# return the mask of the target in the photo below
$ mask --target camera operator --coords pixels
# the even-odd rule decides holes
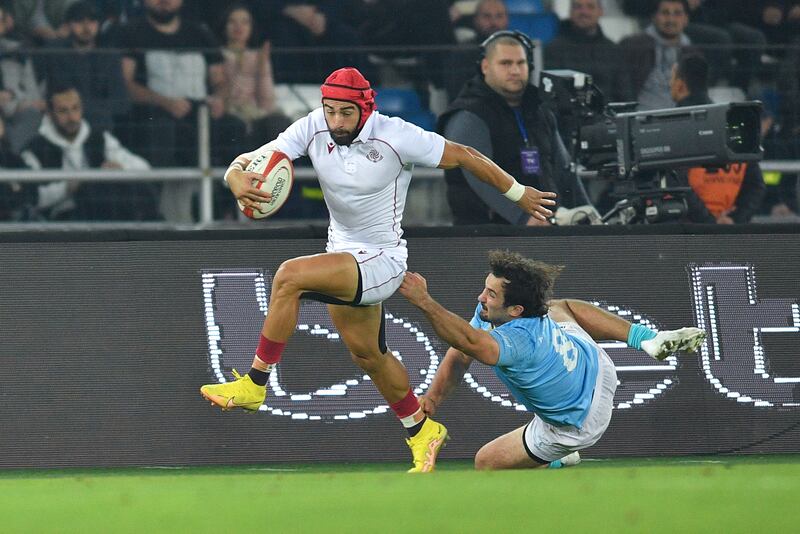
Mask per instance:
[[[759,208],[766,192],[766,186],[758,163],[734,163],[726,167],[710,169],[702,167],[688,169],[688,183],[718,224],[747,223]],[[708,88],[709,65],[703,57],[697,54],[687,54],[674,66],[670,83],[670,94],[678,107],[711,104]]]
[[[439,119],[438,130],[450,139],[473,146],[489,157],[521,183],[544,190],[557,192],[560,208],[556,214],[557,224],[570,224],[582,219],[592,220],[596,214],[581,183],[570,167],[569,156],[559,136],[555,118],[538,96],[538,89],[529,83],[532,70],[533,44],[521,32],[501,31],[493,34],[483,42],[479,73],[466,83],[448,109]],[[468,172],[458,169],[445,171],[448,202],[454,215],[454,224],[473,224],[502,223],[520,225],[546,224],[531,217],[497,191],[486,187]],[[569,207],[581,206],[577,211],[564,209],[565,205]]]

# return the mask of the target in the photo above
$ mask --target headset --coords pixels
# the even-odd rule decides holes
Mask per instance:
[[[481,62],[486,56],[487,48],[494,40],[504,37],[509,37],[520,43],[525,51],[529,70],[529,75],[533,76],[534,68],[534,42],[524,33],[517,30],[500,30],[492,34],[483,41],[480,46],[480,55],[477,64],[478,73],[482,73],[481,68]]]

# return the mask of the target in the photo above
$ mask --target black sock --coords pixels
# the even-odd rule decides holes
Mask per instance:
[[[269,374],[267,372],[259,370],[255,368],[251,368],[249,372],[248,371],[248,376],[251,378],[252,382],[260,386],[265,386],[267,382]]]
[[[411,427],[406,428],[407,431],[410,437],[413,437],[418,434],[418,433],[421,429],[427,418],[428,417],[423,417],[423,419],[413,426]]]

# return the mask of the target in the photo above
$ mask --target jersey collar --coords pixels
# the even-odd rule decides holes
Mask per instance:
[[[366,143],[372,135],[375,119],[378,114],[378,111],[373,111],[370,115],[359,133],[359,135],[354,139],[353,143],[357,142]]]

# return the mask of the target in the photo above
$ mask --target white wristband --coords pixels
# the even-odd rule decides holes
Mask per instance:
[[[525,190],[525,186],[521,184],[515,180],[511,186],[503,195],[509,199],[513,202],[517,202],[524,196]]]
[[[243,171],[244,169],[243,165],[239,162],[238,161],[234,161],[229,167],[226,171],[223,177],[224,182],[227,184],[228,182],[228,176],[234,169],[237,170]]]

